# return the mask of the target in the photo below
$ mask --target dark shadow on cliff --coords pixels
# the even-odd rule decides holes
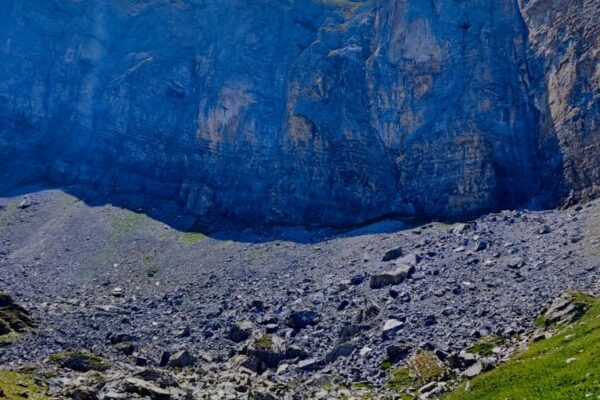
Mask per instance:
[[[391,233],[417,226],[422,222],[415,219],[402,219],[398,216],[388,215],[357,225],[333,228],[306,227],[283,225],[263,225],[259,222],[254,225],[217,216],[210,219],[199,220],[196,216],[185,213],[180,205],[173,201],[160,198],[153,198],[147,195],[125,194],[101,195],[83,186],[63,186],[47,182],[31,181],[9,188],[0,188],[0,198],[23,198],[30,195],[32,200],[36,201],[36,195],[46,191],[58,190],[74,197],[83,202],[90,207],[100,207],[109,205],[145,215],[156,221],[163,223],[174,229],[184,232],[197,232],[219,240],[230,240],[239,242],[258,243],[268,242],[281,240],[307,244],[319,243],[333,237],[349,237],[382,233]]]
[[[73,196],[91,207],[100,207],[109,205],[145,215],[156,221],[163,223],[176,230],[186,232],[197,232],[218,240],[227,240],[250,243],[260,243],[276,241],[288,241],[305,244],[315,244],[326,241],[334,237],[354,237],[373,234],[393,233],[431,223],[432,219],[421,219],[404,217],[396,215],[384,215],[379,218],[358,225],[334,228],[310,228],[294,226],[262,226],[258,223],[254,226],[217,217],[210,220],[199,221],[195,216],[182,212],[183,208],[174,202],[166,199],[153,199],[147,196],[133,194],[102,196],[85,187],[79,186],[62,186],[45,182],[30,182],[10,189],[0,190],[0,197],[9,198],[20,198],[29,194],[34,201],[37,195],[45,191],[58,190]],[[441,222],[446,223],[463,222],[475,219],[477,215],[459,220],[446,220]],[[533,201],[529,205],[529,209],[536,208]]]

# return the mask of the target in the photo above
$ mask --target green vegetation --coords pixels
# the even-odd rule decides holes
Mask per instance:
[[[46,395],[46,389],[36,384],[34,378],[27,374],[4,370],[0,370],[0,388],[5,393],[3,398],[10,399],[21,399],[25,398],[33,400],[46,400],[51,398]]]
[[[544,327],[546,324],[546,319],[544,315],[539,315],[534,321],[534,327],[539,328]]]
[[[396,393],[400,393],[404,391],[408,388],[417,388],[434,381],[441,379],[446,372],[444,365],[433,352],[419,350],[408,362],[406,367],[402,367],[393,369],[388,376],[386,385],[387,389]]]
[[[104,359],[96,355],[82,351],[71,351],[67,352],[55,353],[49,357],[49,361],[56,364],[60,364],[62,367],[81,372],[96,371],[107,371],[110,367],[110,363]]]
[[[3,304],[0,308],[0,347],[12,344],[20,337],[20,335],[36,324],[25,309],[13,303],[13,300],[7,295],[0,293],[0,304]]]
[[[126,210],[119,210],[119,214],[111,223],[112,227],[116,234],[118,238],[121,238],[127,234],[139,229],[147,217],[143,214],[136,213]]]
[[[419,350],[409,361],[408,365],[411,370],[412,374],[411,374],[414,378],[416,386],[422,386],[430,382],[440,379],[446,372],[444,365],[433,352]]]
[[[398,393],[409,387],[411,387],[414,381],[413,377],[411,377],[410,370],[406,367],[402,367],[400,368],[396,368],[392,370],[387,379],[387,388],[392,391]]]
[[[373,384],[365,381],[366,382],[357,382],[352,385],[352,388],[355,390],[366,390],[368,391],[373,389]]]
[[[206,238],[206,235],[203,234],[199,232],[185,232],[182,237],[183,242],[187,244],[194,244],[200,242]]]
[[[17,200],[12,200],[7,202],[3,208],[0,208],[0,233],[4,229],[7,222],[14,216],[15,216],[18,211],[18,207],[19,201]]]
[[[561,328],[560,332],[551,338],[532,343],[529,349],[516,356],[513,360],[475,378],[470,382],[468,391],[464,384],[448,396],[444,400],[502,400],[507,399],[550,400],[597,399],[600,394],[600,301],[581,294],[575,294],[576,300],[585,302],[591,306],[580,321]]]
[[[159,268],[155,265],[154,261],[154,257],[150,255],[146,255],[143,259],[142,262],[143,264],[146,268],[146,275],[150,278],[154,277],[159,271]]]
[[[271,349],[273,345],[273,341],[271,336],[267,334],[263,334],[261,337],[256,340],[254,344],[257,350],[267,350]]]
[[[19,339],[20,336],[21,335],[15,332],[11,332],[7,334],[0,335],[0,347],[6,346],[10,345],[14,343]]]
[[[478,354],[484,356],[491,356],[493,353],[493,349],[498,346],[502,345],[504,341],[501,337],[495,335],[486,336],[481,338],[471,347],[469,349],[470,353]]]
[[[90,260],[96,263],[103,264],[110,262],[110,261],[113,257],[114,256],[111,250],[107,248],[106,248],[96,252],[91,255]]]
[[[390,370],[393,366],[393,364],[389,361],[385,361],[380,364],[380,370],[382,371],[386,371]]]

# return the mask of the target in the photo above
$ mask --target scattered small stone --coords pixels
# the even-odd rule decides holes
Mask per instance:
[[[396,319],[390,319],[385,322],[382,330],[384,337],[388,337],[395,334],[397,332],[404,326],[404,323]]]

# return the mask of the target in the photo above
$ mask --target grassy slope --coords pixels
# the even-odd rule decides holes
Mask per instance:
[[[26,398],[32,400],[49,400],[50,398],[45,395],[45,389],[37,385],[32,377],[28,375],[9,371],[0,370],[0,388],[4,393],[4,397],[1,399],[13,400]]]
[[[600,301],[595,301],[593,306],[579,322],[562,330],[559,334],[549,339],[532,344],[530,348],[507,363],[470,381],[470,390],[466,393],[464,385],[444,398],[446,400],[566,400],[589,399],[594,400],[600,399]]]

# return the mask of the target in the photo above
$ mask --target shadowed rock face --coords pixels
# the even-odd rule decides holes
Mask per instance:
[[[580,192],[600,184],[599,137],[598,7],[595,1],[439,0],[426,1],[276,0],[190,0],[26,1],[8,0],[0,19],[0,191],[42,180],[61,185],[81,185],[105,198],[118,197],[126,204],[160,205],[168,201],[206,221],[218,217],[247,222],[340,226],[358,223],[390,214],[431,218],[463,217],[541,199],[552,204],[572,190]]]

